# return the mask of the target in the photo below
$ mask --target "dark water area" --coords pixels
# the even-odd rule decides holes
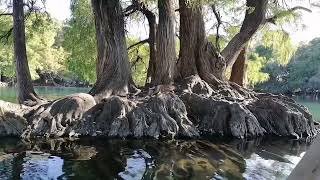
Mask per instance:
[[[6,138],[1,138],[0,143],[0,179],[84,179],[88,180],[109,179],[201,179],[285,179],[290,173],[301,158],[310,144],[302,140],[278,139],[280,138],[259,139],[246,141],[244,140],[194,140],[172,141],[150,140],[125,140],[93,139],[87,138],[79,140],[55,139],[57,140],[41,140],[29,142],[25,142],[18,139]]]

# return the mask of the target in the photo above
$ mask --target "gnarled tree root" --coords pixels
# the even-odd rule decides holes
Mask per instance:
[[[68,136],[72,137],[83,136],[133,137],[137,138],[144,137],[152,137],[156,138],[163,137],[173,138],[178,137],[185,137],[194,138],[205,135],[211,135],[230,136],[240,138],[261,136],[265,135],[292,136],[298,137],[307,136],[314,136],[317,132],[317,128],[314,124],[312,117],[306,108],[297,104],[291,99],[284,96],[278,95],[256,93],[242,88],[234,84],[225,83],[218,86],[212,87],[197,77],[191,77],[176,85],[177,92],[161,92],[156,95],[130,98],[126,98],[115,96],[108,98],[97,104],[92,96],[88,94],[75,94],[59,100],[33,108],[12,105],[13,108],[5,108],[4,102],[0,104],[0,108],[3,112],[0,120],[0,136],[13,135],[27,138],[40,136],[51,137],[57,137]]]

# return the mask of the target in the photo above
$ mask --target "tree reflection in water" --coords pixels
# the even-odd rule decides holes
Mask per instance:
[[[0,140],[0,179],[99,179],[172,179],[245,179],[270,178],[285,179],[297,163],[301,157],[302,153],[306,151],[310,143],[300,140],[278,139],[257,139],[248,141],[238,140],[215,139],[210,141],[206,140],[161,141],[159,140],[122,140],[92,139],[70,140],[65,139],[45,140],[41,140],[26,142],[16,139],[4,138]]]

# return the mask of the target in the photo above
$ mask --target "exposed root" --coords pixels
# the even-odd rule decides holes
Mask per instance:
[[[218,134],[222,136],[231,136],[240,138],[256,136],[260,136],[265,133],[265,129],[261,127],[257,119],[246,107],[243,103],[232,102],[225,99],[210,97],[204,97],[200,95],[194,94],[185,94],[181,97],[187,105],[188,103],[188,113],[194,123],[202,134],[207,134],[211,135]]]
[[[50,103],[39,106],[38,108],[30,112],[31,116],[29,118],[29,124],[27,128],[22,135],[23,138],[28,138],[36,136],[55,137],[59,137],[64,135],[72,128],[76,121],[82,119],[84,113],[94,106],[95,102],[92,96],[84,93],[72,95],[59,100],[54,101]]]
[[[79,128],[76,128],[76,135],[100,135],[114,137],[125,137],[132,136],[137,138],[145,136],[157,138],[161,136],[164,137],[168,137],[172,138],[176,136],[184,136],[191,137],[198,136],[198,133],[196,129],[188,119],[186,109],[182,101],[174,94],[169,93],[167,94],[161,94],[143,102],[135,102],[115,96],[109,99],[97,106],[96,113],[95,115],[80,123]]]
[[[22,107],[15,105],[0,103],[0,108],[3,112],[0,120],[0,135],[21,135],[25,138],[41,136],[50,137],[57,137],[68,136],[72,137],[83,136],[133,137],[137,138],[144,137],[165,138],[186,137],[193,138],[203,135],[211,135],[230,136],[239,138],[252,137],[267,135],[288,136],[300,137],[305,136],[313,136],[317,133],[317,129],[308,110],[303,106],[296,104],[294,100],[284,96],[253,92],[231,83],[223,83],[217,88],[208,84],[196,75],[176,84],[175,92],[167,91],[160,91],[155,94],[144,96],[121,97],[117,96],[111,96],[102,100],[98,105],[90,94],[75,94],[59,100],[33,108]],[[147,94],[143,91],[140,95]]]
[[[23,132],[27,125],[27,119],[23,115],[31,109],[27,106],[14,104],[8,102],[0,101],[0,136],[20,136]]]

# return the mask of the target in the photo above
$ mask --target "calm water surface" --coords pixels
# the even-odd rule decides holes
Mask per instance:
[[[302,140],[296,140],[273,138],[249,140],[242,140],[214,139],[194,141],[189,140],[179,141],[131,140],[90,139],[72,140],[63,139],[51,140],[42,140],[27,142],[10,138],[0,138],[0,179],[83,179],[87,180],[94,179],[185,179],[246,179],[253,180],[286,179],[303,155],[310,143]],[[42,96],[48,99],[52,99],[79,92],[88,92],[88,88],[68,88],[36,87],[36,91]],[[320,120],[320,102],[298,99],[299,102],[307,106],[316,119]],[[16,102],[16,91],[12,88],[0,88],[0,99],[12,102]]]
[[[93,179],[198,179],[250,179],[254,180],[261,179],[285,179],[299,161],[306,150],[309,144],[301,141],[282,139],[258,139],[250,141],[232,140],[165,141],[145,140],[122,140],[94,139],[70,140],[62,139],[31,142],[24,142],[16,139],[0,138],[0,179]]]
[[[87,88],[71,87],[54,87],[38,86],[40,87],[35,87],[35,91],[42,97],[46,99],[54,99],[62,97],[68,95],[76,93],[87,92],[91,89]],[[3,100],[13,102],[17,102],[17,92],[16,88],[12,87],[0,87],[0,100]]]

